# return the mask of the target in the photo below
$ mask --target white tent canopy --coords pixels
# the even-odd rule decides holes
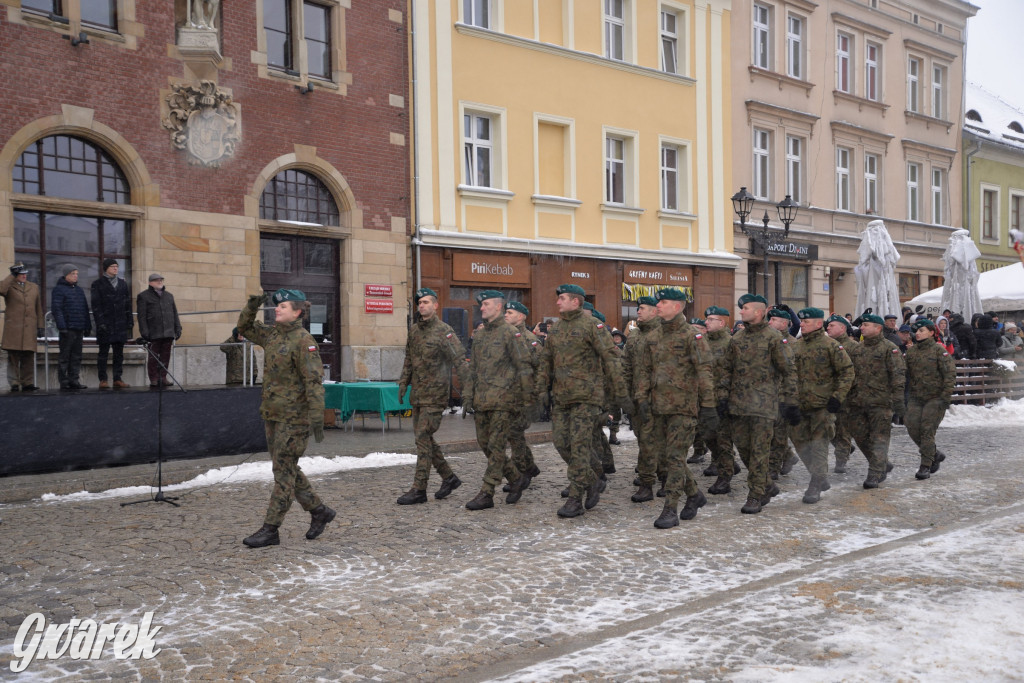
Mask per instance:
[[[978,292],[981,298],[984,311],[1017,311],[1024,310],[1024,264],[1017,263],[982,273],[978,280]],[[943,288],[941,287],[921,294],[904,304],[912,308],[923,304],[925,313],[941,313],[941,303],[943,296]]]

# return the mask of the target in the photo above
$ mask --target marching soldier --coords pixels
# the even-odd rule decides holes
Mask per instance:
[[[695,517],[699,508],[706,504],[706,497],[699,489],[686,463],[686,458],[699,417],[710,428],[717,428],[717,419],[710,350],[702,334],[695,332],[683,316],[686,295],[678,288],[663,288],[657,292],[657,314],[662,320],[660,335],[646,339],[640,366],[635,372],[637,414],[645,421],[651,418],[663,441],[667,477],[665,506],[653,526],[663,529],[677,526],[680,519],[687,520]],[[677,514],[678,501],[685,491],[686,497],[682,511]]]
[[[919,448],[921,457],[920,467],[914,477],[924,481],[937,471],[945,456],[936,450],[935,434],[950,404],[955,382],[956,367],[953,359],[935,336],[936,330],[934,323],[927,319],[919,319],[911,327],[916,342],[906,352],[907,382],[909,397],[905,422],[910,437]]]
[[[576,517],[597,504],[600,496],[600,478],[590,462],[593,452],[593,425],[602,413],[605,400],[604,383],[597,378],[606,377],[614,388],[616,401],[629,412],[631,406],[611,337],[604,329],[604,325],[583,313],[584,290],[577,285],[563,284],[556,289],[560,320],[550,330],[538,364],[534,385],[536,395],[545,396],[551,386],[553,442],[560,455],[567,464],[567,474],[570,486],[566,502],[558,511],[558,515],[565,518]]]
[[[469,383],[468,366],[464,347],[452,328],[437,317],[438,300],[436,292],[428,287],[416,291],[414,300],[421,319],[413,325],[408,334],[403,369],[399,380],[398,397],[400,402],[404,399],[407,389],[411,385],[410,403],[412,407],[417,459],[412,488],[396,500],[399,505],[421,504],[427,501],[426,490],[432,465],[443,481],[433,496],[437,499],[444,499],[462,484],[445,459],[433,436],[440,426],[443,413],[449,402],[451,387],[451,370],[455,368],[464,391]]]
[[[855,378],[846,402],[846,414],[851,435],[868,459],[869,472],[862,486],[866,489],[877,488],[892,467],[888,460],[888,455],[893,414],[903,415],[905,408],[903,400],[906,367],[900,350],[883,336],[884,320],[878,316],[866,313],[861,319],[862,342],[853,346],[848,352],[854,365]]]
[[[711,470],[716,478],[720,472],[726,472],[730,478],[735,474],[735,460],[733,443],[728,416],[719,416],[718,428],[711,430],[707,424],[702,423],[697,427],[705,433],[705,440],[712,452],[712,464],[704,471],[705,476]],[[714,383],[717,388],[721,380],[722,368],[720,362],[728,349],[731,338],[729,331],[729,314],[726,308],[711,305],[705,311],[705,326],[707,330],[706,338],[712,357]],[[728,493],[730,489],[727,485],[724,491],[715,488],[714,484],[708,489],[709,493]],[[694,449],[696,456],[697,448],[696,439]]]
[[[540,473],[525,437],[525,432],[535,417],[536,405],[534,404],[526,408],[519,407],[514,411],[509,439],[512,460],[515,468],[528,480],[522,489],[528,488],[530,481]],[[519,332],[530,363],[531,393],[532,391],[532,377],[539,360],[541,346],[536,336],[526,328],[525,322],[530,310],[523,304],[515,301],[505,303],[504,317],[506,322],[512,325]],[[508,491],[512,486],[508,485]]]
[[[511,504],[517,503],[529,481],[529,476],[522,476],[506,455],[514,411],[524,410],[533,404],[532,365],[519,331],[504,320],[504,294],[496,290],[484,290],[476,296],[485,325],[475,333],[471,350],[470,379],[464,395],[465,411],[474,410],[478,444],[487,457],[487,466],[482,487],[477,496],[466,504],[467,509],[476,510],[492,508],[494,491],[504,477],[511,486],[504,502]]]
[[[831,488],[827,478],[828,464],[828,445],[834,434],[834,415],[839,412],[854,380],[854,370],[849,356],[840,344],[826,335],[823,329],[825,313],[819,308],[807,307],[798,312],[802,335],[795,345],[800,421],[791,432],[791,437],[801,459],[811,474],[811,481],[803,497],[803,503],[813,504],[819,501],[821,492]]]
[[[832,442],[834,448],[835,458],[834,472],[838,474],[846,474],[846,468],[853,446],[850,430],[848,411],[845,405],[836,416],[835,436]],[[849,336],[852,332],[852,327],[845,317],[838,314],[833,314],[826,320],[825,329],[827,335],[837,341],[852,357],[852,353],[860,343]]]
[[[631,496],[631,500],[638,503],[654,500],[653,488],[659,469],[658,457],[665,450],[659,440],[661,434],[654,429],[654,422],[650,419],[642,419],[636,413],[630,418],[638,443],[638,490]],[[644,296],[638,299],[637,327],[628,337],[624,349],[622,363],[623,373],[630,396],[635,396],[637,380],[635,375],[640,365],[641,355],[645,347],[645,340],[656,337],[660,332],[661,320],[658,316],[656,307],[657,301],[654,297]]]
[[[789,421],[783,417],[780,404],[780,409],[774,424],[769,457],[769,475],[772,480],[777,480],[779,476],[789,474],[799,459],[791,447],[789,439],[790,427]],[[779,332],[791,350],[796,340],[790,333],[790,326],[794,319],[790,315],[790,309],[776,306],[767,311],[768,325]]]
[[[762,295],[747,293],[738,300],[743,327],[733,336],[721,361],[722,371],[719,383],[719,414],[729,415],[732,435],[748,473],[748,497],[740,512],[755,515],[779,492],[778,486],[769,480],[768,463],[774,423],[779,413],[781,402],[783,415],[792,425],[801,419],[795,403],[794,361],[788,341],[766,323],[767,301]],[[717,493],[729,492],[732,467],[730,463],[728,471],[719,470],[719,478],[709,491]]]
[[[610,436],[604,433],[604,428],[610,420],[614,422],[617,413],[621,418],[621,412],[614,404],[614,389],[606,379],[605,384],[605,394],[606,400],[603,411],[596,421],[593,427],[593,432],[595,456],[600,462],[602,470],[600,476],[602,480],[601,490],[603,493],[606,476],[615,472],[614,455],[610,446]],[[614,351],[617,357],[621,357],[621,350],[616,346],[610,330],[606,324],[606,318],[601,312],[596,310],[592,304],[586,301],[583,305],[584,315],[589,315],[597,320],[607,335],[612,339]],[[567,491],[563,491],[563,497],[567,496]]]

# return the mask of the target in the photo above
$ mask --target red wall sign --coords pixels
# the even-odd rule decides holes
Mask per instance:
[[[365,299],[365,313],[380,314],[389,314],[393,313],[393,300],[369,299]]]
[[[364,295],[367,297],[393,297],[393,288],[391,285],[373,284],[364,284]]]

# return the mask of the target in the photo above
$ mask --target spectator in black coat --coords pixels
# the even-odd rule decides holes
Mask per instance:
[[[151,389],[161,385],[169,386],[173,383],[166,378],[166,367],[169,363],[174,340],[181,337],[182,329],[173,295],[164,289],[164,277],[158,273],[152,273],[149,277],[149,287],[137,296],[137,309],[140,335],[149,343],[150,351],[147,368]]]
[[[129,288],[125,280],[118,277],[119,265],[116,259],[106,257],[103,261],[102,275],[91,284],[91,302],[97,333],[98,348],[97,369],[100,389],[108,389],[107,362],[109,350],[113,346],[113,387],[124,388],[130,386],[122,380],[123,366],[123,351],[125,343],[130,339],[134,323],[132,315],[132,303]]]
[[[999,358],[999,349],[1002,335],[996,328],[991,316],[983,315],[978,319],[977,328],[974,333],[977,343],[977,358],[982,359],[995,359]]]
[[[91,330],[88,302],[84,292],[77,284],[79,273],[77,267],[71,264],[65,264],[62,268],[63,277],[58,281],[52,292],[51,301],[51,308],[59,334],[59,346],[58,377],[62,391],[75,391],[86,388],[79,381],[84,336]]]
[[[961,354],[960,358],[969,359],[977,358],[977,344],[973,329],[964,320],[962,314],[953,314],[950,319],[950,330],[958,339]]]

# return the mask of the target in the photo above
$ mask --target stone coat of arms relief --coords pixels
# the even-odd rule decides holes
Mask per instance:
[[[179,84],[172,86],[172,91],[167,97],[168,114],[162,121],[163,127],[170,131],[172,145],[187,152],[190,163],[207,167],[219,167],[224,160],[232,156],[241,137],[238,107],[233,102],[231,96],[219,90],[214,82],[203,79],[198,86],[190,84]]]

